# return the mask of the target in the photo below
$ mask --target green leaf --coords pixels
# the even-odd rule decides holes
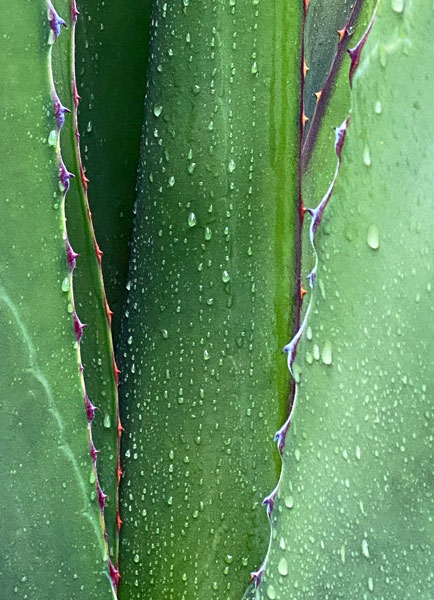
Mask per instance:
[[[80,2],[77,26],[77,41],[76,54],[78,90],[82,100],[79,106],[79,125],[84,166],[89,181],[89,199],[98,244],[104,254],[102,265],[109,305],[113,313],[112,327],[114,343],[117,343],[125,298],[133,220],[133,208],[140,150],[140,141],[144,116],[143,107],[146,89],[150,35],[151,0],[122,0],[121,4],[112,0],[103,2]]]
[[[54,598],[114,598],[100,508],[96,491],[94,465],[90,455],[90,432],[85,409],[83,380],[80,371],[80,356],[74,328],[72,282],[65,244],[64,193],[68,180],[67,172],[60,168],[63,187],[59,188],[59,127],[63,110],[58,105],[56,126],[51,71],[51,49],[62,26],[51,4],[41,0],[20,3],[19,11],[15,3],[3,2],[0,32],[0,108],[2,116],[2,139],[4,144],[0,184],[3,225],[1,239],[0,287],[1,368],[0,429],[1,451],[0,466],[2,521],[2,556],[1,575],[2,597],[46,600]]]
[[[82,167],[77,132],[77,98],[75,92],[75,19],[71,9],[75,5],[69,0],[57,0],[56,8],[65,19],[67,27],[53,48],[54,79],[57,92],[63,103],[72,111],[66,115],[61,142],[63,160],[74,177],[70,183],[65,209],[69,242],[78,255],[73,284],[76,310],[80,320],[86,324],[81,343],[81,354],[88,397],[97,408],[92,424],[92,439],[98,451],[98,480],[106,496],[104,514],[107,537],[111,557],[115,565],[118,561],[118,534],[117,521],[118,499],[118,480],[117,465],[119,453],[118,412],[117,389],[110,326],[110,313],[106,312],[107,306],[102,277],[100,261],[97,253],[98,247],[93,230]]]
[[[298,348],[297,361],[300,373],[293,423],[286,437],[283,472],[272,515],[272,540],[261,583],[253,597],[264,599],[372,598],[419,598],[428,600],[432,594],[433,575],[432,466],[434,460],[432,438],[432,365],[434,331],[432,315],[433,196],[434,178],[431,147],[433,112],[432,95],[427,84],[431,70],[432,41],[428,33],[434,25],[434,12],[426,2],[382,2],[353,81],[352,112],[336,186],[315,237],[319,266],[307,327]]]
[[[122,509],[120,598],[234,599],[242,595],[250,576],[267,549],[269,530],[261,499],[276,482],[281,464],[273,442],[274,431],[287,414],[291,384],[281,350],[292,333],[292,308],[298,296],[295,273],[299,189],[297,163],[300,129],[300,46],[302,5],[281,0],[245,2],[156,3],[152,41],[152,58],[135,233],[128,300],[120,359],[123,376],[121,389],[124,476],[120,491]]]

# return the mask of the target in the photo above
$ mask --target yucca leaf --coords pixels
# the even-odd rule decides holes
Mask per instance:
[[[90,428],[86,414],[87,404],[80,367],[78,339],[81,334],[80,322],[74,311],[74,301],[71,290],[74,256],[66,238],[63,197],[69,186],[69,174],[60,154],[59,135],[66,114],[53,86],[50,51],[64,24],[49,1],[20,2],[19,11],[15,3],[1,2],[0,67],[1,76],[0,99],[3,149],[0,188],[3,226],[1,238],[0,291],[2,342],[0,348],[1,377],[0,422],[1,455],[0,464],[2,527],[0,579],[2,598],[29,598],[41,600],[56,598],[83,598],[106,599],[114,597],[100,507],[98,501],[94,463],[91,456]]]
[[[109,304],[113,312],[112,323],[113,337],[116,344],[119,333],[127,280],[133,217],[133,208],[140,150],[140,140],[144,117],[143,106],[146,89],[146,76],[148,65],[151,0],[123,0],[121,5],[113,0],[102,2],[86,2],[82,0],[78,5],[76,58],[78,90],[82,100],[79,106],[79,125],[84,167],[89,181],[89,199],[97,241],[104,254],[102,265]]]
[[[249,597],[265,599],[330,598],[419,598],[428,600],[432,595],[433,578],[432,463],[432,370],[429,358],[433,350],[432,302],[433,206],[431,191],[434,181],[431,147],[433,108],[429,86],[431,38],[425,34],[434,25],[433,7],[423,2],[382,1],[353,79],[352,109],[336,186],[319,225],[315,242],[318,252],[319,267],[307,327],[298,348],[297,361],[300,374],[293,423],[286,438],[282,478],[272,514],[272,539],[260,587]]]
[[[269,534],[265,509],[260,506],[265,493],[275,484],[280,463],[273,441],[274,431],[287,413],[290,381],[280,350],[292,332],[292,308],[298,299],[295,270],[299,207],[298,167],[300,120],[300,68],[301,4],[277,0],[244,3],[219,2],[179,3],[156,2],[153,18],[152,55],[137,214],[127,308],[120,359],[123,374],[122,403],[124,477],[121,486],[122,509],[120,598],[233,599],[241,596],[252,571],[265,553]]]

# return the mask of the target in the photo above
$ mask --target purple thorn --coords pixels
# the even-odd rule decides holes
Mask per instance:
[[[116,588],[118,584],[119,583],[120,575],[119,571],[114,567],[113,563],[109,559],[109,566],[110,576],[113,583]]]
[[[275,498],[278,491],[278,486],[276,486],[276,487],[268,496],[264,498],[262,504],[267,507],[267,515],[269,518],[274,507]]]
[[[98,455],[100,451],[96,449],[94,444],[92,440],[91,442],[91,447],[90,451],[91,457],[94,463],[96,462],[97,458]]]
[[[86,412],[88,420],[89,423],[93,421],[95,414],[96,410],[98,410],[98,406],[97,408],[90,400],[86,393],[84,400],[85,400],[85,404]]]
[[[260,585],[264,569],[264,563],[258,570],[251,572],[251,580],[254,584],[256,588]]]
[[[48,9],[49,15],[50,27],[53,33],[54,42],[56,41],[61,31],[61,26],[67,27],[65,20],[60,17],[57,12],[54,8],[50,0],[48,0]]]
[[[69,109],[63,106],[56,92],[53,96],[54,104],[54,112],[57,123],[58,128],[59,132],[63,126],[65,119],[65,114],[71,112]]]
[[[74,177],[74,174],[69,172],[63,162],[64,161],[60,159],[59,174],[59,180],[62,186],[64,193],[66,194],[69,188],[70,183],[70,179]]]
[[[107,496],[103,491],[99,483],[98,481],[97,486],[98,499],[101,510],[104,510],[105,505],[105,501],[107,497]]]
[[[76,260],[79,256],[79,254],[74,251],[70,243],[68,238],[66,238],[67,259],[69,264],[70,269],[71,273],[75,268],[76,264]]]
[[[76,336],[78,341],[80,342],[83,334],[83,330],[86,325],[87,324],[82,323],[77,315],[78,314],[74,311],[73,313],[74,325]]]

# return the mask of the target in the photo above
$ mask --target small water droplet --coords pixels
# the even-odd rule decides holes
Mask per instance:
[[[366,166],[370,166],[371,164],[371,159],[369,147],[366,145],[365,144],[363,151],[363,161]]]
[[[87,128],[87,132],[91,133],[90,132],[92,131],[93,125],[91,121],[88,121]]]
[[[371,225],[368,230],[367,238],[367,242],[370,247],[375,250],[379,248],[379,231],[377,226],[375,225]]]
[[[210,241],[212,236],[212,231],[208,226],[204,228],[206,229],[205,230],[204,235],[206,241]]]
[[[381,101],[377,100],[375,104],[375,110],[376,114],[380,114],[382,111],[382,106]]]
[[[271,584],[269,584],[266,589],[267,595],[270,600],[275,600],[277,596],[276,591],[273,585]]]
[[[229,173],[233,173],[236,167],[235,161],[232,159],[231,159],[228,164],[228,169]]]
[[[65,277],[62,282],[61,287],[62,291],[64,292],[68,292],[70,289],[70,279],[67,277]]]
[[[169,181],[168,182],[170,187],[173,187],[175,183],[175,178],[173,175],[169,177]]]
[[[224,270],[222,274],[222,280],[224,283],[228,283],[230,280],[230,276],[228,272],[229,271]]]
[[[369,558],[369,550],[368,543],[366,539],[363,539],[362,544],[362,551],[363,555],[367,558]]]
[[[254,61],[251,68],[251,73],[253,74],[257,74],[258,72],[258,67],[256,61]]]
[[[197,219],[195,213],[191,212],[188,216],[188,224],[190,227],[194,227],[197,223]]]
[[[106,414],[104,417],[103,424],[105,428],[110,428],[111,424],[110,414]]]
[[[153,109],[154,114],[157,118],[158,117],[161,115],[163,108],[161,105],[155,105]]]

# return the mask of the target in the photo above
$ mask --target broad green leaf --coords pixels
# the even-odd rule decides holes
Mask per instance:
[[[0,579],[2,597],[47,600],[55,598],[107,600],[114,597],[110,576],[102,519],[96,491],[94,466],[90,454],[90,440],[73,314],[72,280],[67,256],[63,192],[69,179],[59,160],[58,129],[62,114],[58,104],[56,124],[51,72],[51,49],[62,26],[50,2],[32,0],[19,3],[1,2],[0,49],[0,104],[3,148],[0,187],[2,222],[0,273],[0,326],[2,334],[0,349],[1,378],[0,419],[1,458],[0,464],[2,527]]]
[[[152,0],[115,0],[95,1],[77,0],[78,10],[76,57],[78,90],[82,100],[79,106],[79,125],[84,167],[89,181],[89,200],[98,244],[104,254],[102,265],[109,305],[113,313],[112,328],[115,345],[118,338],[126,289],[133,218],[133,208],[140,150],[140,141],[144,116],[143,105],[145,97],[150,37],[150,17]]]
[[[66,114],[61,143],[63,160],[74,177],[70,183],[65,209],[69,242],[78,255],[74,272],[73,289],[77,314],[82,322],[86,324],[81,341],[81,354],[87,393],[90,400],[97,408],[92,424],[92,434],[93,442],[98,451],[98,479],[103,491],[106,495],[104,513],[108,543],[112,560],[117,565],[118,543],[117,519],[118,499],[118,477],[117,468],[119,450],[118,435],[118,413],[117,392],[110,327],[110,313],[106,311],[107,305],[102,278],[101,267],[97,252],[98,248],[93,231],[86,191],[86,183],[83,179],[77,132],[77,99],[75,93],[75,66],[74,62],[75,44],[75,4],[69,0],[57,0],[56,8],[68,26],[53,47],[54,80],[57,92],[62,102],[71,112]]]
[[[124,426],[122,457],[125,474],[121,486],[121,570],[120,599],[232,599],[241,597],[253,570],[265,554],[270,530],[261,500],[276,482],[281,463],[272,436],[287,413],[291,383],[281,351],[292,332],[292,309],[299,292],[294,278],[298,232],[298,157],[300,124],[300,68],[301,4],[272,0],[246,2],[207,0],[200,2],[155,3],[149,94],[147,98],[142,161],[127,309],[120,360],[123,376],[121,388],[122,421]]]
[[[434,375],[430,358],[434,350],[433,304],[432,299],[434,241],[432,236],[434,171],[431,147],[433,108],[430,86],[432,42],[428,33],[434,25],[433,7],[424,1],[382,1],[353,81],[351,116],[336,185],[316,235],[319,266],[307,327],[296,354],[300,375],[293,422],[285,440],[283,473],[272,516],[272,539],[260,587],[249,597],[262,599],[375,598],[431,599],[433,586],[433,496],[432,383]]]

